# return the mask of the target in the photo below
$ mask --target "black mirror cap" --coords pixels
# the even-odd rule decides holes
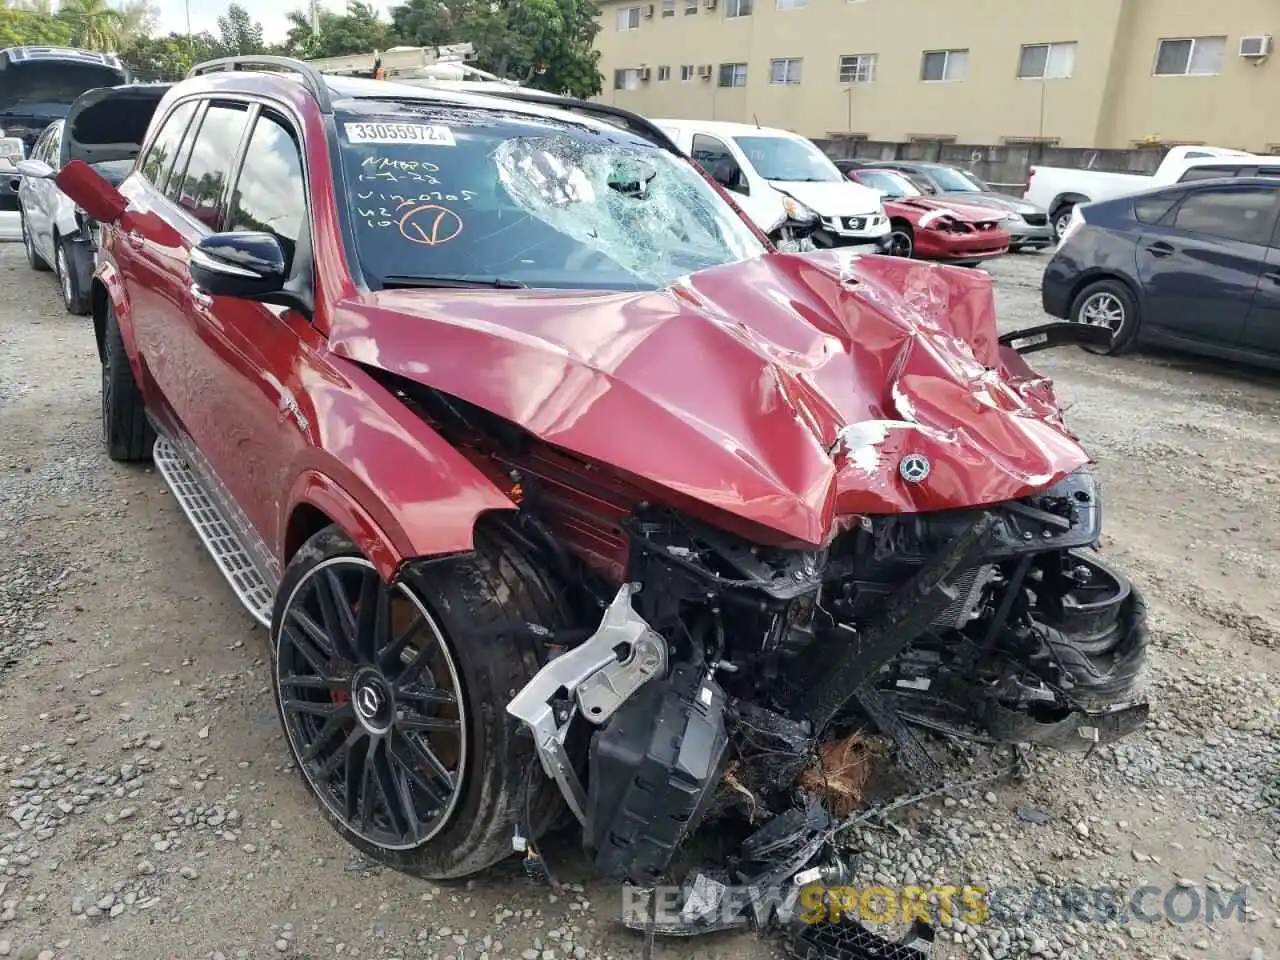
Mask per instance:
[[[212,295],[258,300],[283,292],[289,277],[288,257],[280,240],[273,234],[262,232],[230,232],[212,234],[201,239],[191,252],[189,266],[191,277],[200,288]]]

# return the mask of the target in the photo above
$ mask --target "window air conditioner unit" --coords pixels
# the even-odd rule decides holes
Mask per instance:
[[[712,66],[708,64],[699,66],[697,70],[697,75],[702,78],[710,78],[712,74]]]
[[[1249,59],[1260,59],[1269,55],[1272,51],[1272,35],[1258,35],[1256,36],[1245,36],[1240,39],[1239,57]]]
[[[640,81],[645,82],[649,81],[651,73],[650,69],[648,66],[639,68],[638,72]]]
[[[711,10],[715,9],[717,5],[717,0],[703,0],[703,4],[704,8]]]
[[[650,4],[645,8],[644,15],[645,18],[652,19],[655,15],[655,4]]]

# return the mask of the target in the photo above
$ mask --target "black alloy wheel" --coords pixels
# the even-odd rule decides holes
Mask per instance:
[[[276,639],[277,694],[284,728],[310,787],[332,815],[354,835],[384,850],[408,850],[422,846],[447,825],[461,794],[467,760],[466,718],[459,673],[435,619],[405,584],[385,585],[372,564],[360,556],[341,556],[327,559],[307,571],[287,599]]]
[[[887,255],[908,258],[913,257],[914,253],[913,238],[909,229],[895,226],[891,234],[885,251]]]

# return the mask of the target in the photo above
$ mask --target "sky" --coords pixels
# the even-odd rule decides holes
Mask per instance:
[[[241,5],[247,9],[252,17],[262,23],[266,40],[272,43],[283,40],[287,32],[286,14],[293,9],[306,9],[306,0],[273,0],[269,4],[258,0],[242,0]],[[225,12],[230,0],[189,0],[191,30],[197,33],[204,30],[216,33],[217,18]],[[182,0],[152,0],[160,11],[159,30],[163,33],[174,32],[185,33],[187,29],[187,3]],[[346,6],[344,0],[320,0],[323,6],[337,13],[345,12]],[[392,4],[375,0],[374,6],[384,14]]]

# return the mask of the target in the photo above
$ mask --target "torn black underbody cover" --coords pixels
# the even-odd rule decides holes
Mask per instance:
[[[915,731],[994,742],[1086,749],[1140,729],[1148,713],[1142,692],[1147,642],[1145,605],[1128,580],[1095,557],[1101,522],[1101,496],[1093,474],[1084,469],[1034,496],[981,509],[865,518],[820,553],[757,548],[667,509],[639,510],[632,519],[626,584],[608,601],[600,626],[587,640],[550,660],[507,707],[532,733],[545,773],[555,779],[584,831],[585,843],[601,875],[641,889],[667,882],[676,851],[700,824],[731,817],[757,830],[722,880],[695,872],[685,886],[692,903],[707,903],[718,884],[766,885],[833,862],[829,821],[798,782],[823,744],[869,728],[892,740],[900,763],[926,786],[943,779]],[[764,927],[769,917],[743,918]]]

